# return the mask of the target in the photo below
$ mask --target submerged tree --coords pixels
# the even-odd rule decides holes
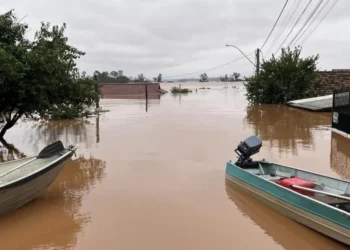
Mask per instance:
[[[209,81],[208,76],[206,73],[204,73],[200,75],[200,80],[198,81],[203,82],[208,82]]]
[[[297,47],[293,50],[289,49],[282,49],[282,54],[278,59],[273,55],[271,59],[262,63],[259,76],[252,76],[245,85],[247,92],[246,96],[249,102],[255,104],[268,103],[285,103],[294,99],[300,99],[315,96],[314,90],[318,87],[318,83],[314,81],[315,79],[316,66],[319,55],[309,57],[305,58],[301,58],[301,48]]]
[[[159,74],[157,78],[157,82],[159,83],[162,82],[162,74]]]
[[[96,83],[93,79],[80,75],[75,60],[84,55],[85,53],[68,44],[68,39],[64,34],[66,27],[64,23],[62,27],[56,26],[51,26],[50,23],[41,23],[41,27],[36,33],[33,41],[28,40],[25,36],[28,29],[28,25],[19,22],[14,14],[12,10],[0,16],[0,103],[0,116],[4,116],[5,122],[0,128],[0,139],[22,116],[32,116],[36,115],[50,117],[54,110],[58,110],[60,106],[74,108],[78,106],[91,105],[96,99]]]
[[[235,81],[239,81],[240,79],[240,75],[241,77],[240,73],[234,72],[232,75],[232,79]]]
[[[141,74],[139,74],[137,78],[134,79],[135,82],[145,82],[146,79],[145,78],[142,72]]]

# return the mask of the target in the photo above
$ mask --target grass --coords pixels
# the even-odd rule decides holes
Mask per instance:
[[[171,93],[189,93],[193,91],[191,90],[186,88],[182,88],[174,87],[171,89]]]

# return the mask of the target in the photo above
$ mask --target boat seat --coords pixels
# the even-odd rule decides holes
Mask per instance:
[[[284,172],[277,169],[276,172],[276,176],[288,178],[289,178],[293,175],[290,173]]]
[[[261,177],[268,180],[273,181],[279,180],[281,177],[279,176],[272,176],[269,174],[265,175],[260,175],[260,177]]]

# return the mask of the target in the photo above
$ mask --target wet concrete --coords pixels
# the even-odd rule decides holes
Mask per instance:
[[[111,111],[83,121],[66,121],[43,123],[29,121],[21,122],[6,135],[7,142],[13,146],[11,150],[3,150],[0,160],[6,160],[37,153],[46,144],[60,138],[64,144],[80,144],[77,155],[66,167],[56,181],[42,197],[15,212],[0,218],[1,249],[162,249],[304,249],[347,249],[346,247],[280,215],[240,190],[235,189],[225,181],[225,164],[227,160],[235,159],[234,150],[238,143],[246,137],[257,133],[265,144],[256,158],[262,158],[349,180],[350,141],[333,133],[327,128],[332,120],[329,114],[317,114],[277,105],[266,105],[259,107],[248,107],[241,83],[228,84],[227,88],[217,83],[198,83],[189,85],[193,92],[186,95],[167,94],[153,100],[119,99],[103,99],[100,106]],[[173,85],[164,83],[161,88],[170,89]],[[200,90],[204,86],[211,89]]]

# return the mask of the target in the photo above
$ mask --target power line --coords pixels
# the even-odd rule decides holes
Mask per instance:
[[[278,22],[280,18],[283,13],[286,6],[289,0],[286,0],[286,1],[279,15],[272,28],[268,36],[263,44],[260,49],[262,50],[262,48],[263,48],[270,37]]]
[[[292,19],[292,18],[296,11],[299,7],[301,2],[301,0],[298,0],[298,2],[295,1],[291,7],[291,10],[287,15],[277,33],[275,33],[275,35],[267,51],[266,55],[268,55],[272,50],[275,44],[279,42],[283,36]]]
[[[311,27],[318,21],[319,21],[319,17],[324,13],[324,11],[330,2],[330,5],[332,5],[332,0],[331,0],[322,5],[322,6],[319,11],[315,14],[315,16],[306,27],[301,33],[299,37],[295,40],[294,45],[306,34],[307,34]]]
[[[312,1],[313,0],[309,0],[309,1],[302,12],[299,16],[298,18],[285,38],[284,39],[276,51],[275,54],[278,52],[288,38],[293,31],[296,26],[308,8],[310,4]]]
[[[310,15],[309,17],[306,21],[302,27],[293,39],[289,44],[288,47],[290,47],[290,46],[295,40],[299,35],[301,32],[305,27],[310,20],[313,16],[319,7],[320,7],[321,3],[325,0],[320,0],[316,7],[315,7],[313,11]]]
[[[301,45],[304,44],[311,35],[318,27],[330,12],[334,7],[337,4],[338,0],[335,0],[328,10],[326,10],[321,18],[321,19],[318,23],[304,39],[301,43]]]
[[[164,77],[162,78],[167,79],[179,77],[190,75],[201,73],[202,73],[216,69],[230,64],[238,61],[244,58],[245,58],[245,56],[241,56],[243,57],[240,57],[232,61],[216,66],[203,70],[194,72],[188,73],[177,75],[170,76]],[[256,52],[254,51],[252,52],[246,55],[250,55]]]

